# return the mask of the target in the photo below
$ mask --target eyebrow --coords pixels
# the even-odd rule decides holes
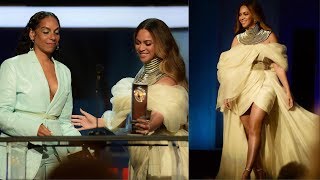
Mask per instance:
[[[48,27],[44,26],[44,27],[39,28],[41,29],[47,29],[52,30]],[[56,27],[58,28],[54,29],[54,31],[59,30],[60,30],[60,27]]]
[[[249,13],[249,11],[242,11],[244,12],[239,12],[239,14]]]
[[[149,39],[151,40],[146,39],[148,40],[143,40],[142,42],[153,42],[153,40]],[[141,42],[140,40],[136,38],[136,42],[137,41]]]

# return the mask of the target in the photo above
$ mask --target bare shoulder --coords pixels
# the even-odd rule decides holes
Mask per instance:
[[[237,36],[235,36],[232,42],[231,47],[231,48],[239,44],[240,44],[237,38]]]
[[[176,82],[173,78],[166,76],[162,78],[155,84],[161,84],[173,86],[178,84]]]
[[[266,39],[266,43],[277,43],[278,41],[277,37],[276,37],[275,33],[272,32],[269,36],[267,40]]]

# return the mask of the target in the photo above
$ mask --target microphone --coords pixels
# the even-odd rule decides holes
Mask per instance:
[[[97,64],[96,67],[97,80],[100,80],[101,78],[101,76],[104,71],[104,66],[100,64]]]
[[[103,74],[104,70],[104,66],[100,64],[97,64],[96,67],[96,94],[98,94],[100,81],[101,77]]]

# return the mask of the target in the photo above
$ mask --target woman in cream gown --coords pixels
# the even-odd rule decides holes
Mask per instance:
[[[239,9],[239,17],[238,24],[241,24],[243,31],[236,36],[231,49],[221,54],[218,65],[218,78],[220,85],[218,93],[217,106],[223,112],[224,118],[223,148],[219,172],[216,178],[233,178],[237,179],[242,177],[243,179],[250,178],[251,170],[254,169],[256,178],[277,177],[281,168],[285,165],[291,162],[301,163],[309,169],[313,164],[311,152],[319,143],[319,116],[307,111],[292,101],[290,90],[285,73],[288,65],[285,46],[277,43],[275,36],[268,29],[261,18],[257,14],[256,8],[251,4],[242,4]]]
[[[131,112],[131,96],[133,83],[144,83],[148,84],[147,109],[151,111],[150,121],[143,119],[138,119],[135,125],[139,130],[137,132],[144,135],[149,135],[182,136],[187,136],[188,132],[186,127],[188,122],[188,99],[187,84],[184,63],[180,54],[176,43],[167,25],[162,20],[150,18],[140,23],[136,30],[134,35],[135,43],[135,47],[143,66],[137,74],[135,78],[123,78],[112,87],[111,92],[113,96],[110,101],[112,104],[112,110],[107,111],[103,114],[102,118],[98,118],[98,126],[114,131],[125,126],[127,117]],[[146,141],[145,143],[155,143],[168,144],[168,146],[129,146],[130,157],[129,164],[129,171],[130,179],[136,179],[140,180],[151,179],[188,179],[188,142],[180,141],[176,143],[178,148],[173,147],[165,141],[161,142],[150,142]],[[83,115],[72,115],[73,119],[74,125],[82,126],[79,130],[94,128],[96,120],[92,115],[82,110],[80,110]]]

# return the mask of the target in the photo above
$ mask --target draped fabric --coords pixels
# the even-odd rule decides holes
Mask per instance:
[[[156,142],[147,141],[143,142],[131,142],[133,143],[149,143],[150,146],[129,146],[130,157],[130,161],[129,165],[130,169],[130,179],[188,179],[188,142],[177,142],[178,149],[166,141]],[[172,86],[157,84],[155,84],[148,87],[148,92],[147,107],[149,110],[156,111],[162,114],[164,118],[163,126],[152,132],[148,135],[160,135],[183,136],[187,136],[188,134],[184,127],[188,123],[187,119],[188,113],[188,92],[180,85]],[[105,119],[106,124],[106,128],[115,131],[123,125],[125,120],[131,109],[131,98],[133,78],[126,78],[122,79],[112,87],[111,92],[113,96],[110,100],[112,104],[112,110],[106,111],[102,117]],[[164,144],[169,146],[152,146],[152,144],[160,144]]]
[[[246,85],[251,83],[247,81],[251,72],[251,68],[254,60],[256,60],[259,54],[262,59],[266,58],[270,59],[286,70],[288,65],[287,62],[286,47],[280,44],[276,43],[269,43],[271,44],[242,45],[242,44],[234,47],[228,51],[224,52],[220,55],[220,59],[217,66],[218,70],[217,76],[219,81],[220,85],[218,93],[217,108],[221,107],[221,111],[225,110],[224,109],[223,100],[228,99],[231,101],[235,100],[244,90]]]
[[[276,63],[284,69],[287,69],[286,47],[277,43],[271,43],[269,44],[245,45],[239,45],[232,48],[228,51],[222,53],[218,65],[218,78],[220,85],[218,94],[217,107],[223,112],[224,118],[223,147],[219,172],[216,178],[240,179],[245,167],[248,146],[244,128],[240,120],[240,116],[247,111],[253,103],[268,113],[264,120],[262,128],[262,140],[260,154],[262,161],[263,168],[271,178],[277,177],[281,168],[288,163],[293,162],[301,163],[309,168],[312,164],[312,151],[319,143],[319,127],[320,117],[304,109],[296,103],[293,108],[289,109],[285,92],[272,67],[269,69],[257,68],[253,65],[254,61],[260,61],[264,62],[268,59]],[[229,99],[232,104],[231,110],[225,109],[223,102],[224,99]]]

